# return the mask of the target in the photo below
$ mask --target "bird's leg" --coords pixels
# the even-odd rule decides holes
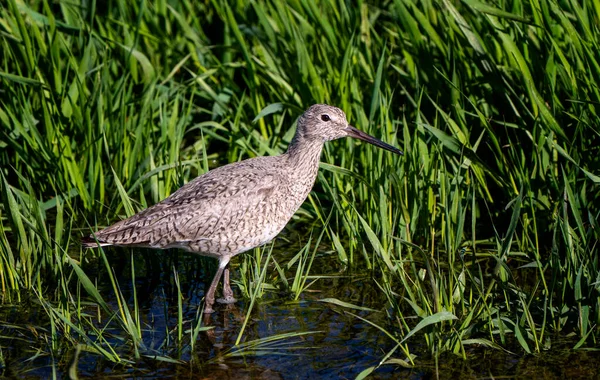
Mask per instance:
[[[205,304],[204,313],[206,314],[215,312],[212,307],[214,303],[214,297],[216,289],[224,270],[227,266],[229,262],[229,257],[221,257],[219,260],[219,266],[217,271],[211,283],[209,290],[205,294]]]
[[[229,265],[228,263],[224,269],[223,280],[223,298],[218,299],[217,302],[225,304],[231,304],[236,302],[237,301],[234,297],[234,295],[230,285],[230,276]]]

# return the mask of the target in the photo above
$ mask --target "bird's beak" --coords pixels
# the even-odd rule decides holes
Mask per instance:
[[[350,125],[348,125],[344,130],[347,132],[348,136],[362,140],[367,142],[371,144],[389,151],[400,155],[404,155],[402,151],[390,145],[383,142],[376,138],[371,136],[364,132]]]

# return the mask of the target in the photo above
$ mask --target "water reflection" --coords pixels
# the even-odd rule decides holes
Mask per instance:
[[[376,328],[347,313],[341,308],[318,301],[330,297],[379,310],[385,310],[385,300],[368,273],[345,271],[341,273],[325,253],[314,266],[331,277],[320,280],[296,302],[280,292],[267,292],[248,315],[248,304],[234,287],[240,302],[230,305],[216,305],[216,313],[203,316],[201,309],[206,279],[211,279],[215,266],[211,260],[179,252],[133,251],[133,265],[129,250],[108,250],[118,283],[130,310],[134,310],[134,289],[138,302],[143,344],[140,348],[141,358],[132,362],[114,363],[89,350],[82,350],[77,361],[79,377],[205,378],[209,379],[248,378],[271,379],[353,378],[366,368],[376,365],[393,346],[391,340]],[[411,351],[420,355],[416,360],[418,367],[409,369],[386,364],[372,374],[372,378],[480,378],[524,376],[535,378],[597,378],[600,373],[600,356],[599,352],[567,351],[554,344],[554,352],[535,356],[519,356],[479,347],[469,347],[467,362],[452,354],[444,354],[436,363],[419,344],[419,339],[412,339]],[[0,367],[3,376],[49,377],[54,371],[66,376],[70,359],[74,357],[75,347],[62,347],[52,357],[49,344],[40,343],[42,328],[51,331],[41,306],[34,296],[18,305],[4,306],[0,311],[0,346],[4,361]],[[103,316],[98,326],[104,328],[105,338],[124,359],[133,360],[134,349],[120,326]],[[118,311],[118,306],[102,263],[98,263],[96,269],[85,268],[91,278],[96,278],[104,298]],[[375,323],[389,326],[385,312],[375,313],[352,311]],[[183,325],[182,339],[178,340],[178,288],[175,282],[175,272],[178,277],[183,300],[181,309]],[[297,332],[304,334],[253,346],[248,343]],[[213,328],[202,332],[192,341],[193,328],[199,323]],[[246,318],[247,323],[239,349],[234,346]],[[85,304],[82,312],[91,315],[99,311],[91,304]],[[43,347],[36,356],[36,345]],[[564,347],[572,347],[573,342],[567,342]],[[161,356],[171,361],[157,360]],[[35,329],[26,326],[43,326]]]

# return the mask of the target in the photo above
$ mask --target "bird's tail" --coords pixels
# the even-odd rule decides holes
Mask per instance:
[[[105,246],[111,245],[111,243],[107,243],[100,240],[99,240],[92,235],[85,237],[83,237],[81,241],[82,247],[87,248],[91,248]]]

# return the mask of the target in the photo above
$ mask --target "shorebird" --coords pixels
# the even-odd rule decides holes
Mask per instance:
[[[345,137],[357,138],[394,153],[402,155],[402,151],[375,138],[355,128],[348,123],[345,113],[339,108],[322,104],[316,104],[307,109],[297,120],[297,130],[286,152],[278,156],[257,157],[226,165],[212,170],[194,179],[157,204],[95,233],[82,240],[83,246],[88,248],[102,246],[146,247],[159,249],[178,248],[220,260],[218,269],[205,296],[204,313],[212,313],[216,288],[223,275],[223,297],[217,301],[223,303],[232,303],[236,301],[230,285],[229,261],[232,257],[265,244],[275,238],[285,226],[307,197],[313,186],[317,175],[320,156],[325,142]]]

